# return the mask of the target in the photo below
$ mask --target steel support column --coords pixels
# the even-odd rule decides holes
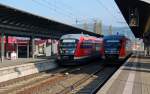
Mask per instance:
[[[16,45],[16,52],[17,56],[16,56],[18,59],[18,42]]]
[[[32,57],[34,60],[35,56],[35,42],[34,37],[31,38],[32,42]]]
[[[51,57],[54,53],[53,52],[53,40],[51,38]]]
[[[4,51],[5,53],[4,44],[4,33],[1,33],[1,62],[5,61],[4,60]]]
[[[6,58],[9,58],[8,53],[7,49],[8,51],[8,36],[6,36],[6,43],[5,50],[5,54]]]
[[[27,58],[31,57],[30,56],[30,43],[28,41],[27,46]]]

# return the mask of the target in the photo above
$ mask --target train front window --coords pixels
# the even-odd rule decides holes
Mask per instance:
[[[61,54],[70,55],[70,54],[74,54],[77,43],[77,40],[73,39],[63,39],[65,40],[61,40],[60,43],[60,50]]]
[[[107,48],[119,48],[120,46],[120,41],[118,40],[106,40],[104,46]]]
[[[73,50],[76,46],[76,40],[62,40],[60,46],[60,48],[73,48]]]

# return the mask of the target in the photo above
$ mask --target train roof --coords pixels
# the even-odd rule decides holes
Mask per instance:
[[[104,40],[113,39],[111,40],[115,39],[119,39],[118,40],[123,38],[127,38],[123,35],[106,35],[108,36],[104,36]]]
[[[67,38],[80,39],[80,37],[93,37],[94,38],[93,36],[90,36],[86,34],[66,34],[66,35],[64,35],[60,39],[67,39]],[[97,38],[95,37],[95,38]]]

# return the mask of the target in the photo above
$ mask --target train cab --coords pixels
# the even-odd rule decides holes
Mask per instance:
[[[114,59],[122,59],[126,57],[132,53],[131,47],[131,43],[130,39],[126,38],[125,36],[119,35],[107,35],[109,36],[104,36],[104,49],[105,59],[111,59],[109,58]]]
[[[58,55],[57,62],[62,65],[74,65],[83,63],[88,61],[92,58],[99,57],[101,57],[103,53],[103,47],[102,42],[103,42],[102,38],[98,38],[91,36],[83,34],[66,34],[68,35],[63,35],[60,39],[59,43],[58,52],[59,54]]]

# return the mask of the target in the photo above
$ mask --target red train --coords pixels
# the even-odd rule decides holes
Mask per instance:
[[[103,38],[104,42],[104,53],[105,59],[111,59],[109,58],[114,59],[123,59],[132,54],[132,50],[131,45],[132,47],[131,40],[126,37],[122,35],[110,35],[108,36],[104,36],[104,40]]]
[[[97,38],[92,36],[81,34],[69,34],[62,36],[60,39],[60,41],[58,47],[58,55],[57,62],[62,65],[71,65],[80,64],[85,62],[93,58],[98,57],[102,57],[104,54],[103,43],[103,39],[101,38]]]

